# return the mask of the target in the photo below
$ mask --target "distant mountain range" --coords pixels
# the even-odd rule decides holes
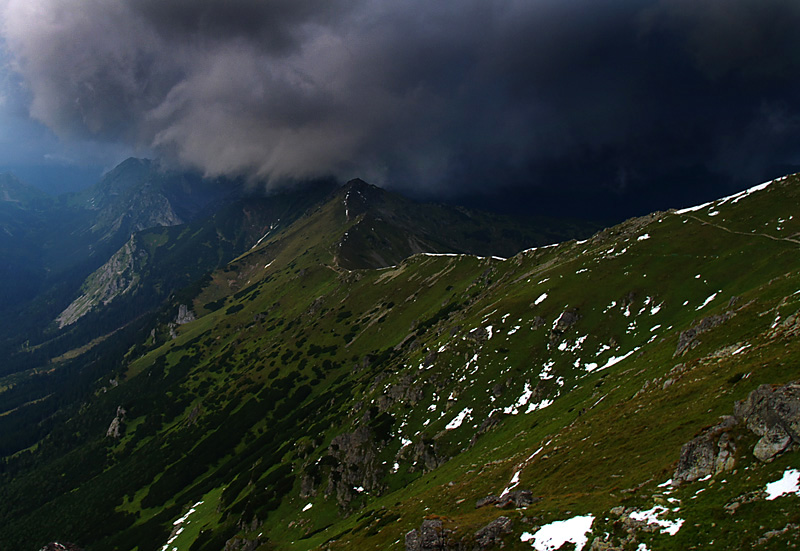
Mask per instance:
[[[130,159],[85,192],[50,200],[8,176],[0,180],[0,250],[11,259],[0,283],[12,290],[1,305],[4,363],[0,380],[0,549],[35,550],[56,542],[90,550],[405,549],[415,551],[470,549],[593,549],[786,548],[800,536],[798,339],[800,307],[800,177],[790,176],[698,207],[655,213],[602,230],[574,222],[514,219],[446,206],[415,203],[356,179],[341,187],[327,181],[272,195],[252,195],[239,185],[163,170],[152,162]]]

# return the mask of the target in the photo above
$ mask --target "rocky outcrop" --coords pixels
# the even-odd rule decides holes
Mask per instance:
[[[479,508],[492,505],[498,508],[504,508],[512,506],[519,508],[526,507],[540,500],[542,498],[533,497],[531,490],[520,490],[507,493],[501,496],[491,495],[476,501],[476,509]]]
[[[333,439],[328,449],[330,455],[335,463],[331,468],[325,495],[336,495],[337,502],[341,509],[348,510],[353,499],[362,492],[369,492],[380,491],[382,487],[381,481],[382,469],[377,459],[377,448],[372,430],[367,426],[363,424],[352,432],[340,434]],[[312,490],[306,489],[309,494]]]
[[[412,464],[412,471],[420,469],[419,465],[421,465],[421,469],[426,472],[433,470],[442,465],[447,459],[441,456],[438,451],[437,441],[434,439],[421,438],[415,442],[411,450],[410,461]]]
[[[788,449],[793,445],[800,445],[800,382],[793,382],[777,388],[770,385],[762,385],[755,390],[744,400],[736,403],[734,410],[735,417],[745,423],[748,429],[760,437],[753,451],[754,455],[761,461],[768,461]]]
[[[475,445],[479,437],[480,436],[488,432],[500,424],[502,420],[501,415],[496,412],[494,412],[482,422],[480,426],[470,439],[469,448]],[[493,387],[492,392],[495,397],[502,395],[503,386],[498,384]]]
[[[798,311],[788,317],[779,324],[771,329],[768,334],[769,339],[784,338],[794,338],[800,335],[800,311]]]
[[[480,551],[503,546],[502,537],[512,532],[512,522],[508,517],[500,516],[479,530],[471,537],[467,536],[461,539],[456,539],[452,531],[445,528],[441,519],[425,519],[420,528],[409,531],[405,537],[405,551]]]
[[[423,521],[419,530],[415,529],[407,533],[405,537],[405,547],[406,551],[443,551],[453,549],[453,544],[449,540],[450,531],[443,529],[443,524],[441,520],[437,519],[427,519]]]
[[[398,402],[412,406],[419,402],[424,397],[424,385],[418,382],[413,374],[406,374],[399,379],[396,383],[392,384],[386,389],[382,395],[377,398],[376,403],[380,411],[386,411],[393,405]],[[425,358],[429,365],[435,361],[435,356],[431,359]]]
[[[136,289],[139,285],[141,268],[147,262],[148,256],[147,252],[137,246],[136,236],[132,236],[125,245],[114,254],[108,261],[89,276],[85,281],[82,287],[82,294],[63,310],[55,320],[60,329],[75,322],[99,306],[108,304],[118,296],[129,293]]]
[[[511,533],[512,529],[512,522],[508,517],[502,516],[496,519],[475,533],[475,541],[474,550],[481,550],[490,548],[498,544],[502,545],[502,536]]]
[[[178,325],[183,325],[195,321],[196,317],[194,313],[187,305],[181,304],[179,307],[177,316],[174,322]]]
[[[118,439],[121,437],[123,430],[123,423],[125,416],[127,412],[122,406],[118,406],[115,416],[107,430],[106,436],[111,438]]]
[[[193,311],[185,305],[181,304],[179,307],[178,313],[175,319],[167,325],[172,340],[176,339],[178,337],[177,328],[179,326],[195,321],[196,317]]]
[[[676,483],[691,482],[709,475],[715,475],[733,468],[735,464],[735,456],[736,446],[728,431],[737,424],[737,420],[730,416],[726,416],[721,423],[712,427],[682,446],[679,462],[673,475],[673,479]]]
[[[753,449],[754,456],[761,461],[770,461],[778,455],[800,444],[800,383],[792,382],[782,386],[762,385],[750,393],[746,399],[738,402],[734,406],[734,416],[725,416],[720,423],[706,430],[700,435],[683,445],[679,461],[673,476],[674,483],[690,482],[711,475],[715,475],[734,468],[737,448],[733,429],[746,429],[760,437]]]
[[[263,545],[267,540],[259,536],[252,539],[239,536],[237,536],[226,541],[223,551],[254,551]]]
[[[699,335],[712,329],[720,325],[728,320],[736,314],[732,311],[725,312],[727,313],[707,317],[702,319],[696,324],[689,329],[685,330],[680,333],[677,346],[675,351],[673,357],[681,356],[701,343],[698,338]]]
[[[551,344],[557,342],[569,328],[573,326],[581,317],[575,309],[574,309],[563,312],[560,316],[554,323],[550,331],[550,340]]]

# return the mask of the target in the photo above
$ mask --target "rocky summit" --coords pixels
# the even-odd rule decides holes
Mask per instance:
[[[22,320],[37,330],[25,341],[10,327],[2,344],[10,360],[0,375],[0,516],[0,548],[166,551],[367,550],[590,550],[783,549],[796,547],[800,533],[800,177],[792,175],[692,208],[657,212],[604,229],[549,221],[522,222],[440,205],[419,205],[361,181],[265,197],[229,197],[219,210],[203,214],[212,192],[193,202],[170,188],[179,176],[154,175],[151,165],[131,162],[93,194],[98,243],[115,245],[80,256],[58,290],[32,290]],[[143,186],[168,201],[173,217],[120,219],[122,196],[134,212]]]

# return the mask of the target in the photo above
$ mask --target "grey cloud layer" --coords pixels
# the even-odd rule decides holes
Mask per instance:
[[[789,162],[799,137],[797,96],[800,70],[800,8],[795,0],[483,0],[336,1],[286,0],[125,0],[117,1],[7,0],[2,4],[5,41],[32,95],[31,114],[63,136],[118,141],[151,148],[209,174],[244,174],[268,179],[301,178],[327,174],[450,191],[478,188],[494,180],[538,183],[547,178],[548,168],[574,162],[616,174],[614,186],[642,176],[652,162],[686,166],[699,163],[732,172],[746,168],[740,151],[749,151],[749,163]]]

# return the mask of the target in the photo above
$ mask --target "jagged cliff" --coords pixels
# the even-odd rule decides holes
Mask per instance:
[[[55,321],[62,328],[73,323],[100,305],[107,305],[120,295],[133,292],[139,283],[141,270],[146,265],[149,256],[146,250],[139,245],[137,236],[133,235],[120,250],[115,253],[107,262],[88,277],[81,289],[81,295],[59,314]]]

